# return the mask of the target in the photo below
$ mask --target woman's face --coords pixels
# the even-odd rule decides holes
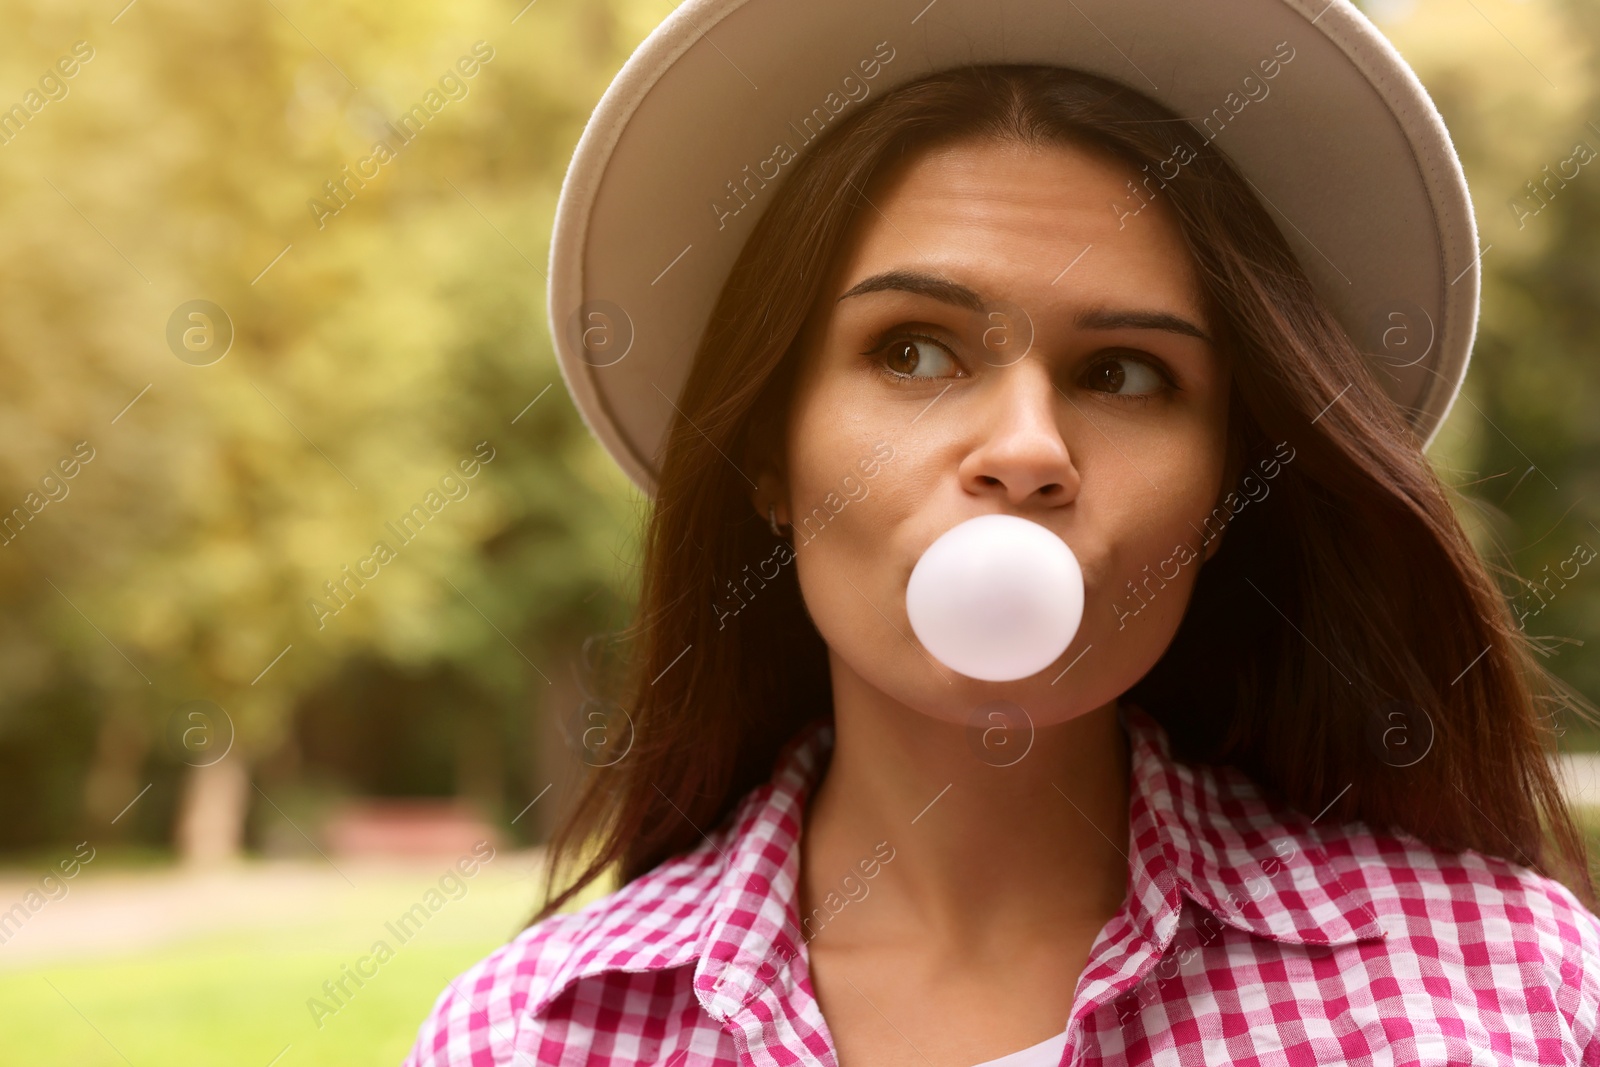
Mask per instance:
[[[1149,180],[1144,209],[1128,183],[1146,176],[1111,158],[1076,148],[1027,149],[1007,143],[968,141],[915,154],[876,185],[804,331],[786,441],[786,475],[763,474],[758,509],[775,499],[779,520],[791,522],[798,578],[809,613],[829,647],[834,678],[942,720],[967,724],[978,706],[1001,699],[1021,704],[1036,727],[1060,723],[1112,701],[1148,672],[1175,634],[1207,548],[1202,531],[1225,486],[1229,380],[1225,353],[1216,350],[1193,266],[1157,180]],[[935,660],[914,637],[904,605],[908,578],[926,547],[957,523],[991,512],[1016,515],[1042,524],[1067,542],[1082,566],[1086,597],[1082,623],[1073,642],[1052,666],[1023,680],[987,683],[958,674]]]

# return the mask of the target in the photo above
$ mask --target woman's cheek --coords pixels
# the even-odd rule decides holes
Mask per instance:
[[[885,592],[872,580],[870,556],[865,563],[854,553],[847,553],[841,530],[830,530],[799,550],[796,561],[797,577],[807,614],[833,656],[847,665],[850,671],[892,692],[900,668],[898,657],[905,644],[889,621],[903,614],[903,605],[894,606],[892,593]]]

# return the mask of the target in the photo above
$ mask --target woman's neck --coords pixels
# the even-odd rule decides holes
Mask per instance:
[[[809,799],[803,824],[800,902],[803,935],[842,948],[912,941],[934,949],[989,955],[1015,945],[1033,947],[1053,929],[1104,923],[1124,901],[1127,883],[1128,751],[1115,700],[1063,724],[1035,729],[1030,745],[1025,732],[1009,741],[1027,754],[985,758],[971,743],[968,726],[941,722],[886,698],[834,658],[835,745],[826,776]]]

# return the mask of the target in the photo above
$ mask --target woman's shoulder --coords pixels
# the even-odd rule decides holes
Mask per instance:
[[[448,981],[424,1020],[403,1067],[430,1067],[483,1062],[473,1057],[485,1050],[505,1049],[508,1057],[530,997],[537,1000],[572,958],[587,919],[580,913],[558,913],[531,925]]]
[[[1384,933],[1385,948],[1370,947],[1363,955],[1405,956],[1419,993],[1431,995],[1437,1015],[1454,1014],[1468,1024],[1498,1014],[1507,1025],[1516,1017],[1543,1036],[1562,1034],[1584,1053],[1584,1063],[1600,1063],[1600,918],[1563,882],[1517,862],[1471,849],[1455,850],[1439,847],[1401,831],[1377,832],[1355,823],[1333,836],[1331,876],[1360,884]]]
[[[1343,827],[1330,851],[1344,860],[1334,865],[1343,875],[1358,877],[1374,900],[1385,905],[1384,910],[1410,928],[1439,930],[1439,924],[1482,929],[1486,936],[1539,941],[1548,947],[1565,950],[1581,949],[1593,964],[1600,961],[1600,919],[1566,883],[1509,859],[1471,849],[1454,850],[1437,846],[1404,831],[1375,831],[1357,822]]]
[[[703,936],[707,904],[720,870],[699,851],[667,860],[644,875],[574,911],[556,913],[534,923],[448,982],[422,1024],[404,1067],[446,1067],[450,1065],[523,1062],[517,1054],[542,1045],[547,1013],[566,991],[582,981],[646,975],[692,963]]]
[[[1377,827],[1360,820],[1333,821],[1292,810],[1236,766],[1178,763],[1162,766],[1174,778],[1155,817],[1182,850],[1211,855],[1244,873],[1255,872],[1269,886],[1281,885],[1295,895],[1321,889],[1331,905],[1366,916],[1364,903],[1375,909],[1384,926],[1418,932],[1481,928],[1486,935],[1535,941],[1567,958],[1580,951],[1592,968],[1600,959],[1600,919],[1566,883],[1513,860],[1476,850],[1443,848],[1399,827]],[[1506,838],[1506,855],[1521,855],[1516,841]],[[1197,859],[1191,865],[1201,872],[1211,866]],[[1292,908],[1296,901],[1285,898],[1280,902]]]
[[[1184,1013],[1224,1020],[1219,1028],[1272,1031],[1276,1015],[1262,1004],[1295,1003],[1300,1046],[1314,1061],[1379,1062],[1351,1049],[1387,1049],[1413,1063],[1586,1063],[1600,1067],[1600,919],[1569,886],[1526,865],[1474,850],[1442,848],[1403,831],[1306,816],[1271,802],[1236,771],[1198,768],[1152,806],[1150,842],[1157,869],[1169,862],[1199,910],[1160,933],[1165,958],[1119,1000],[1115,1042],[1138,1040],[1174,1050],[1188,1038],[1170,1022],[1175,1000]]]

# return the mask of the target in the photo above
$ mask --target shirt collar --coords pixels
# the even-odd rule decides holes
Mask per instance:
[[[694,992],[711,1016],[724,1021],[759,998],[788,995],[797,981],[792,965],[803,937],[798,920],[799,841],[804,808],[830,757],[835,733],[830,715],[804,725],[779,752],[771,779],[742,798],[732,817],[689,852],[672,858],[600,901],[558,920],[571,924],[563,939],[572,948],[547,979],[529,989],[528,1011],[536,1015],[576,980],[608,971],[647,971],[695,964]],[[1297,811],[1273,806],[1245,773],[1226,765],[1189,765],[1173,760],[1166,731],[1154,717],[1135,705],[1122,705],[1118,716],[1129,742],[1129,907],[1134,926],[1147,938],[1165,944],[1175,932],[1183,892],[1227,924],[1258,936],[1290,944],[1339,945],[1385,937],[1365,889],[1339,879],[1328,852],[1348,857],[1351,826],[1327,825],[1320,829]]]
[[[1130,739],[1130,880],[1148,931],[1164,943],[1180,909],[1180,890],[1225,922],[1249,933],[1289,944],[1341,945],[1385,937],[1365,888],[1341,880],[1330,855],[1351,856],[1350,838],[1366,829],[1360,824],[1326,824],[1320,828],[1299,812],[1270,802],[1257,784],[1235,766],[1181,763],[1172,757],[1168,734],[1155,718],[1136,705],[1123,705],[1119,717]]]
[[[831,715],[810,720],[780,749],[770,781],[748,792],[722,826],[704,834],[700,845],[661,864],[608,896],[574,913],[553,916],[554,936],[568,948],[560,965],[530,983],[526,1011],[536,1016],[577,980],[612,971],[646,971],[679,967],[698,961],[694,983],[697,997],[715,1018],[724,1019],[789,970],[788,962],[796,952],[800,826],[807,797],[819,779],[832,750],[833,726]]]

